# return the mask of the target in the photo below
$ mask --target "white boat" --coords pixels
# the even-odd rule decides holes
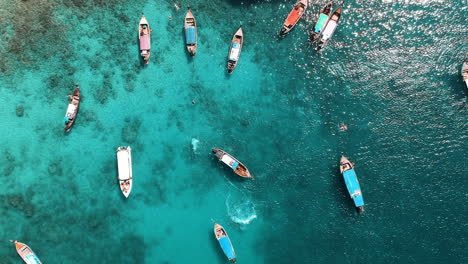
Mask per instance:
[[[10,242],[14,243],[16,248],[17,252],[26,264],[42,264],[42,263],[37,256],[26,244],[16,241],[10,240]]]
[[[125,147],[121,147],[117,148],[118,175],[119,185],[122,192],[127,199],[132,189],[132,168],[131,149],[129,145]]]
[[[468,88],[468,62],[464,62],[462,68],[462,76],[467,88]]]

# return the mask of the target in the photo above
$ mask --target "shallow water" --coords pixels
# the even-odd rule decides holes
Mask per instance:
[[[311,4],[304,17],[286,38],[278,39],[276,35],[294,2],[278,1],[180,1],[181,8],[178,12],[171,1],[30,1],[0,1],[0,143],[3,147],[0,158],[0,176],[3,180],[0,197],[0,237],[5,242],[0,248],[0,263],[22,263],[8,239],[17,239],[28,244],[44,263],[227,263],[212,233],[213,221],[223,224],[230,236],[240,263],[463,263],[466,258],[465,197],[466,191],[467,99],[468,91],[461,80],[460,68],[467,51],[467,1],[346,1],[340,24],[329,45],[318,55],[307,44],[307,34],[326,0]],[[355,163],[366,204],[366,214],[357,216],[337,167],[342,153]],[[132,145],[134,186],[128,201],[123,198],[117,184],[115,149],[121,145]],[[136,32],[141,13],[145,14],[153,29],[151,62],[144,68],[139,61]],[[209,151],[215,146],[228,151],[246,164],[256,179],[252,181],[240,179],[215,159]],[[196,57],[190,59],[184,47],[182,25],[188,3],[199,24],[199,45]],[[69,134],[64,134],[62,120],[74,83],[80,83],[83,99],[75,126]],[[226,58],[231,37],[241,23],[246,36],[239,64],[233,75],[226,75]],[[339,131],[342,123],[347,124],[348,131]]]

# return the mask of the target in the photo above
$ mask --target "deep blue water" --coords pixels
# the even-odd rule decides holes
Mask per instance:
[[[309,46],[307,32],[312,29],[319,10],[327,1],[311,1],[304,17],[286,38],[278,39],[277,34],[294,1],[180,1],[180,11],[169,1],[3,0],[0,4],[0,180],[0,263],[22,263],[9,239],[16,239],[29,245],[45,263],[227,263],[213,235],[213,221],[223,224],[230,236],[240,263],[466,263],[467,116],[467,90],[459,73],[467,54],[467,1],[369,1],[347,0],[338,29],[326,48],[319,55]],[[366,206],[366,213],[358,216],[348,195],[338,165],[342,154],[355,163]],[[133,150],[134,185],[129,200],[124,199],[118,187],[115,148],[129,144]],[[211,147],[223,148],[244,162],[256,179],[252,181],[240,179],[214,158]],[[141,65],[137,43],[137,25],[143,12],[152,27],[152,58],[147,67]],[[191,59],[184,48],[183,19],[189,4],[197,20],[199,35],[197,55]],[[80,83],[83,99],[75,126],[69,134],[64,134],[62,121],[74,83]],[[243,26],[245,40],[238,66],[232,75],[226,74],[226,58],[230,41],[239,24]],[[345,131],[339,130],[342,123],[349,128]]]

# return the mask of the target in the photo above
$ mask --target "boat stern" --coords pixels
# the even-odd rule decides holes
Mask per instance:
[[[361,214],[365,213],[364,212],[364,206],[360,206],[356,208],[358,213]]]

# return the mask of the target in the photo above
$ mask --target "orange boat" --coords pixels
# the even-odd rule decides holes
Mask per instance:
[[[288,32],[292,30],[292,29],[303,15],[308,5],[307,0],[299,0],[294,6],[294,7],[287,17],[279,34],[281,36],[285,36]]]

